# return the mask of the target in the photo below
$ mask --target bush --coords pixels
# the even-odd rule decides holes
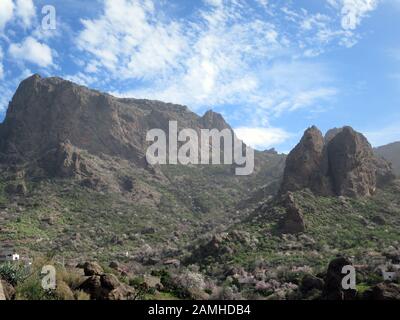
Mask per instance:
[[[90,295],[87,293],[83,291],[77,291],[76,290],[75,295],[76,300],[90,300]]]
[[[16,294],[17,300],[57,300],[57,297],[54,291],[44,290],[41,285],[41,278],[37,275],[32,275],[22,283],[16,287]]]
[[[14,263],[8,262],[7,263],[1,264],[0,267],[0,278],[1,278],[15,287],[18,283],[22,282],[27,276],[27,273],[22,265]]]

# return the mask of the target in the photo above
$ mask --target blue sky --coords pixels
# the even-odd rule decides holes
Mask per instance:
[[[65,0],[0,0],[0,118],[4,117],[8,103],[20,81],[35,72],[45,76],[60,76],[90,87],[111,93],[117,96],[155,99],[187,105],[194,112],[201,114],[210,109],[221,112],[242,139],[259,149],[275,148],[283,152],[289,151],[296,143],[305,129],[315,123],[322,131],[347,124],[364,133],[375,146],[400,140],[400,18],[400,0],[200,0],[196,1],[176,0]],[[44,30],[42,21],[45,16],[41,11],[45,5],[53,5],[56,11],[56,30]]]

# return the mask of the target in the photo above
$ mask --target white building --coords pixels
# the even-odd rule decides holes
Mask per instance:
[[[4,249],[0,249],[0,263],[3,262],[15,262],[20,260],[20,255],[12,248],[2,248]]]

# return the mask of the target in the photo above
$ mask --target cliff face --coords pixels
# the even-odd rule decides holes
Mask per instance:
[[[324,146],[324,139],[320,130],[316,127],[312,127],[307,129],[298,145],[289,154],[286,160],[286,166],[284,174],[284,178],[282,184],[282,190],[291,191],[303,189],[309,187],[312,189],[318,188],[320,169],[323,160]]]
[[[147,131],[154,128],[160,128],[168,132],[168,121],[178,121],[179,127],[192,128],[198,131],[203,128],[231,129],[220,114],[209,111],[202,118],[189,111],[186,107],[154,101],[131,99],[119,99],[107,94],[85,88],[59,78],[42,78],[38,75],[34,75],[21,83],[9,106],[5,120],[0,129],[0,150],[2,162],[17,164],[39,161],[41,163],[55,160],[47,165],[55,172],[54,165],[70,160],[71,155],[60,152],[60,147],[65,146],[70,152],[74,147],[76,152],[83,150],[96,157],[107,156],[129,161],[130,164],[140,167],[146,167],[145,153],[148,145],[145,140]],[[64,160],[60,161],[62,154],[66,155]]]
[[[164,179],[164,168],[152,167],[146,161],[146,151],[150,143],[146,141],[146,133],[152,129],[162,129],[168,135],[170,121],[177,121],[179,130],[189,127],[199,133],[201,129],[233,130],[220,114],[210,110],[202,116],[197,115],[184,106],[148,100],[128,98],[117,98],[105,93],[90,89],[59,78],[43,78],[38,75],[33,75],[20,84],[10,104],[4,121],[0,126],[0,165],[6,170],[12,168],[17,174],[37,179],[49,177],[91,179],[89,185],[98,184],[93,181],[99,181],[109,186],[118,186],[117,175],[126,169],[143,170],[159,179]],[[280,178],[283,171],[283,155],[255,152],[255,176],[247,179],[253,189]],[[230,170],[229,176],[234,175],[234,170]]]
[[[324,139],[317,127],[308,128],[300,142],[288,156],[280,193],[308,188],[317,194],[355,197],[370,196],[374,193],[378,185],[390,181],[393,177],[390,166],[387,162],[382,159],[375,157],[372,147],[363,135],[355,131],[350,127],[330,130]]]
[[[59,78],[42,78],[35,74],[21,83],[9,107],[4,124],[2,125],[1,152],[16,161],[21,161],[38,157],[50,149],[57,148],[60,144],[68,140],[71,145],[97,156],[103,154],[129,160],[138,165],[143,165],[146,145],[145,138],[147,130],[154,128],[168,128],[168,120],[177,120],[182,125],[192,127],[201,127],[202,119],[182,106],[178,106],[159,102],[130,99],[119,99],[106,94],[85,88]]]

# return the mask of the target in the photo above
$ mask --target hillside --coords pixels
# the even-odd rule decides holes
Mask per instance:
[[[10,242],[20,251],[29,257],[36,252],[44,253],[53,252],[63,258],[82,259],[82,254],[87,257],[108,260],[128,253],[132,256],[143,254],[145,248],[158,259],[182,251],[182,246],[196,237],[221,225],[227,226],[245,213],[235,210],[235,205],[257,188],[271,184],[275,186],[265,191],[273,194],[277,190],[284,164],[284,156],[266,152],[256,152],[256,169],[253,175],[246,177],[239,177],[234,174],[231,166],[189,166],[175,165],[151,167],[144,157],[147,145],[145,140],[146,132],[153,128],[162,128],[168,132],[168,120],[177,120],[180,127],[198,130],[202,128],[230,128],[221,115],[210,111],[201,117],[189,111],[186,107],[154,101],[116,98],[72,83],[59,78],[45,78],[35,75],[22,82],[11,102],[4,122],[0,127],[0,144],[1,166],[0,182],[1,220],[0,240]]]
[[[395,142],[390,144],[376,148],[375,149],[376,154],[377,154],[384,158],[390,162],[391,162],[393,169],[397,176],[400,176],[400,142]]]
[[[192,254],[188,259],[188,263],[199,263],[206,274],[232,282],[240,288],[241,294],[247,297],[262,296],[268,299],[369,299],[371,292],[379,291],[381,295],[386,295],[390,289],[382,285],[382,268],[400,262],[400,204],[399,200],[400,182],[391,176],[387,163],[373,155],[371,146],[361,134],[348,127],[335,131],[329,139],[324,138],[315,126],[307,130],[299,143],[287,157],[285,172],[279,195],[265,200],[248,216],[222,232],[203,239],[191,248]],[[351,297],[346,297],[339,284],[328,288],[329,271],[327,265],[343,262],[357,266],[357,292]],[[393,288],[391,298],[400,299],[398,285]],[[330,169],[331,165],[341,166],[339,170]],[[332,276],[338,280],[343,277],[340,273]],[[380,175],[387,177],[381,181]]]
[[[83,87],[59,78],[43,78],[35,74],[21,83],[9,106],[5,120],[0,126],[0,245],[15,248],[24,261],[33,261],[33,268],[39,268],[25,280],[16,276],[25,271],[0,264],[0,275],[6,277],[4,284],[19,299],[256,299],[400,299],[400,284],[382,282],[381,266],[400,263],[400,182],[395,177],[388,162],[375,154],[368,140],[350,127],[330,130],[325,136],[314,126],[307,129],[298,145],[286,156],[273,151],[255,152],[255,171],[250,176],[236,176],[234,165],[149,165],[145,156],[148,144],[145,140],[148,130],[158,128],[168,131],[168,121],[178,121],[179,128],[233,130],[220,114],[210,111],[201,117],[182,106],[155,101],[119,98]],[[42,291],[37,277],[43,264],[56,265],[59,273],[56,292]],[[339,286],[342,275],[336,273],[345,265],[357,265],[357,290],[345,292]]]

